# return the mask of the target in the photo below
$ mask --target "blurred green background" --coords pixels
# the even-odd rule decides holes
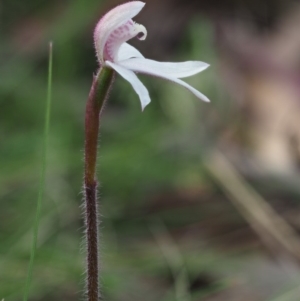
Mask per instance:
[[[148,29],[147,41],[131,41],[146,57],[164,61],[203,60],[211,65],[210,69],[186,81],[212,99],[210,104],[202,103],[186,90],[171,83],[155,78],[139,76],[149,90],[153,102],[141,113],[138,97],[127,82],[117,76],[102,119],[99,147],[98,177],[100,181],[101,247],[101,281],[104,300],[117,301],[135,300],[218,301],[299,301],[300,245],[297,232],[300,228],[299,192],[300,132],[299,113],[300,9],[296,1],[216,1],[149,0],[136,20]],[[92,33],[97,20],[119,1],[82,1],[2,0],[0,4],[0,220],[0,300],[21,300],[28,268],[40,172],[47,76],[48,50],[49,40],[54,44],[52,112],[47,163],[47,177],[30,300],[81,300],[84,289],[84,257],[83,224],[81,208],[82,198],[84,124],[85,103],[97,64],[93,46]]]

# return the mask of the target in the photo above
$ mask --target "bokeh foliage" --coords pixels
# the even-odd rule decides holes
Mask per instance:
[[[83,228],[81,215],[83,158],[83,132],[85,103],[97,64],[93,48],[92,32],[95,22],[102,13],[103,1],[28,1],[11,0],[1,2],[0,71],[0,207],[0,299],[21,300],[28,265],[40,170],[42,137],[47,77],[47,49],[49,39],[54,42],[53,94],[46,191],[43,203],[37,256],[35,263],[30,300],[81,299],[84,284]],[[191,18],[180,44],[169,56],[169,61],[199,59],[210,63],[212,67],[204,73],[187,81],[212,99],[212,104],[201,103],[185,90],[156,78],[140,77],[150,91],[152,102],[142,114],[138,98],[127,83],[118,76],[103,116],[99,141],[99,163],[102,257],[102,271],[103,292],[108,300],[174,300],[176,293],[185,282],[172,274],[172,263],[176,267],[177,256],[169,264],[161,251],[160,240],[179,233],[188,226],[206,223],[210,216],[219,216],[225,211],[239,226],[245,227],[244,222],[231,207],[224,209],[224,202],[208,204],[207,191],[212,191],[215,198],[220,198],[220,193],[203,168],[203,158],[216,146],[220,131],[229,124],[233,126],[241,123],[234,105],[218,83],[212,26],[206,18]],[[251,262],[260,263],[255,254],[250,254],[247,263],[234,255],[244,252],[237,249],[224,253],[218,248],[204,243],[205,235],[197,228],[192,236],[179,243],[171,240],[169,249],[179,253],[186,269],[181,276],[189,279],[187,300],[202,300],[233,285],[222,275],[242,270]],[[201,195],[205,203],[200,206]]]

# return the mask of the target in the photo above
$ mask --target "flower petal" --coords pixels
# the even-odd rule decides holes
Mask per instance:
[[[123,24],[135,16],[141,11],[145,4],[140,1],[133,1],[118,6],[111,10],[102,17],[96,26],[94,33],[94,41],[98,59],[100,63],[103,63],[103,57],[104,47],[107,40],[110,34],[119,26]]]
[[[182,78],[191,76],[196,74],[206,69],[210,65],[204,62],[196,61],[190,61],[175,63],[164,62],[160,62],[148,59],[138,58],[133,60],[128,60],[122,61],[122,66],[138,72],[143,72],[140,70],[144,70],[146,72],[159,72],[164,74],[170,76],[177,78]]]
[[[144,56],[134,47],[127,43],[123,43],[120,47],[118,54],[118,61],[125,60],[132,58],[143,58]]]
[[[138,65],[134,62],[142,59],[128,59],[130,60],[122,61],[118,62],[118,65],[130,70],[150,75],[159,77],[176,83],[184,87],[194,94],[197,97],[203,100],[204,101],[209,102],[209,99],[203,94],[185,82],[177,78],[170,75],[171,74],[166,74],[162,72],[158,69],[150,68],[149,69],[147,65],[140,64],[142,65]]]
[[[139,80],[133,71],[123,68],[123,67],[111,62],[107,61],[106,60],[105,64],[113,69],[118,73],[126,80],[130,83],[135,91],[138,95],[140,99],[142,108],[142,111],[149,104],[151,100],[148,91],[141,81]]]

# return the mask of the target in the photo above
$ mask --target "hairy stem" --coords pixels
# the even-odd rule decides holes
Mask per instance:
[[[113,70],[104,67],[100,69],[96,77],[94,77],[92,85],[86,106],[85,125],[85,164],[84,181],[85,203],[85,211],[84,213],[85,219],[87,246],[87,295],[88,301],[98,301],[100,296],[98,276],[99,268],[98,233],[98,226],[97,191],[96,166],[97,158],[97,145],[100,119],[100,115],[102,110],[110,88],[113,81],[114,74]]]

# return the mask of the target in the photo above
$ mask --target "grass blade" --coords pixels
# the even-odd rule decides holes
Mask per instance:
[[[38,233],[41,211],[42,200],[43,198],[45,186],[46,172],[46,167],[47,151],[49,131],[50,123],[51,101],[52,74],[52,41],[49,44],[49,58],[48,73],[47,96],[45,114],[45,118],[43,139],[42,162],[38,196],[37,203],[35,219],[33,227],[33,238],[29,264],[28,269],[27,277],[24,292],[23,301],[27,301],[29,293],[32,277],[34,260],[37,246]]]

